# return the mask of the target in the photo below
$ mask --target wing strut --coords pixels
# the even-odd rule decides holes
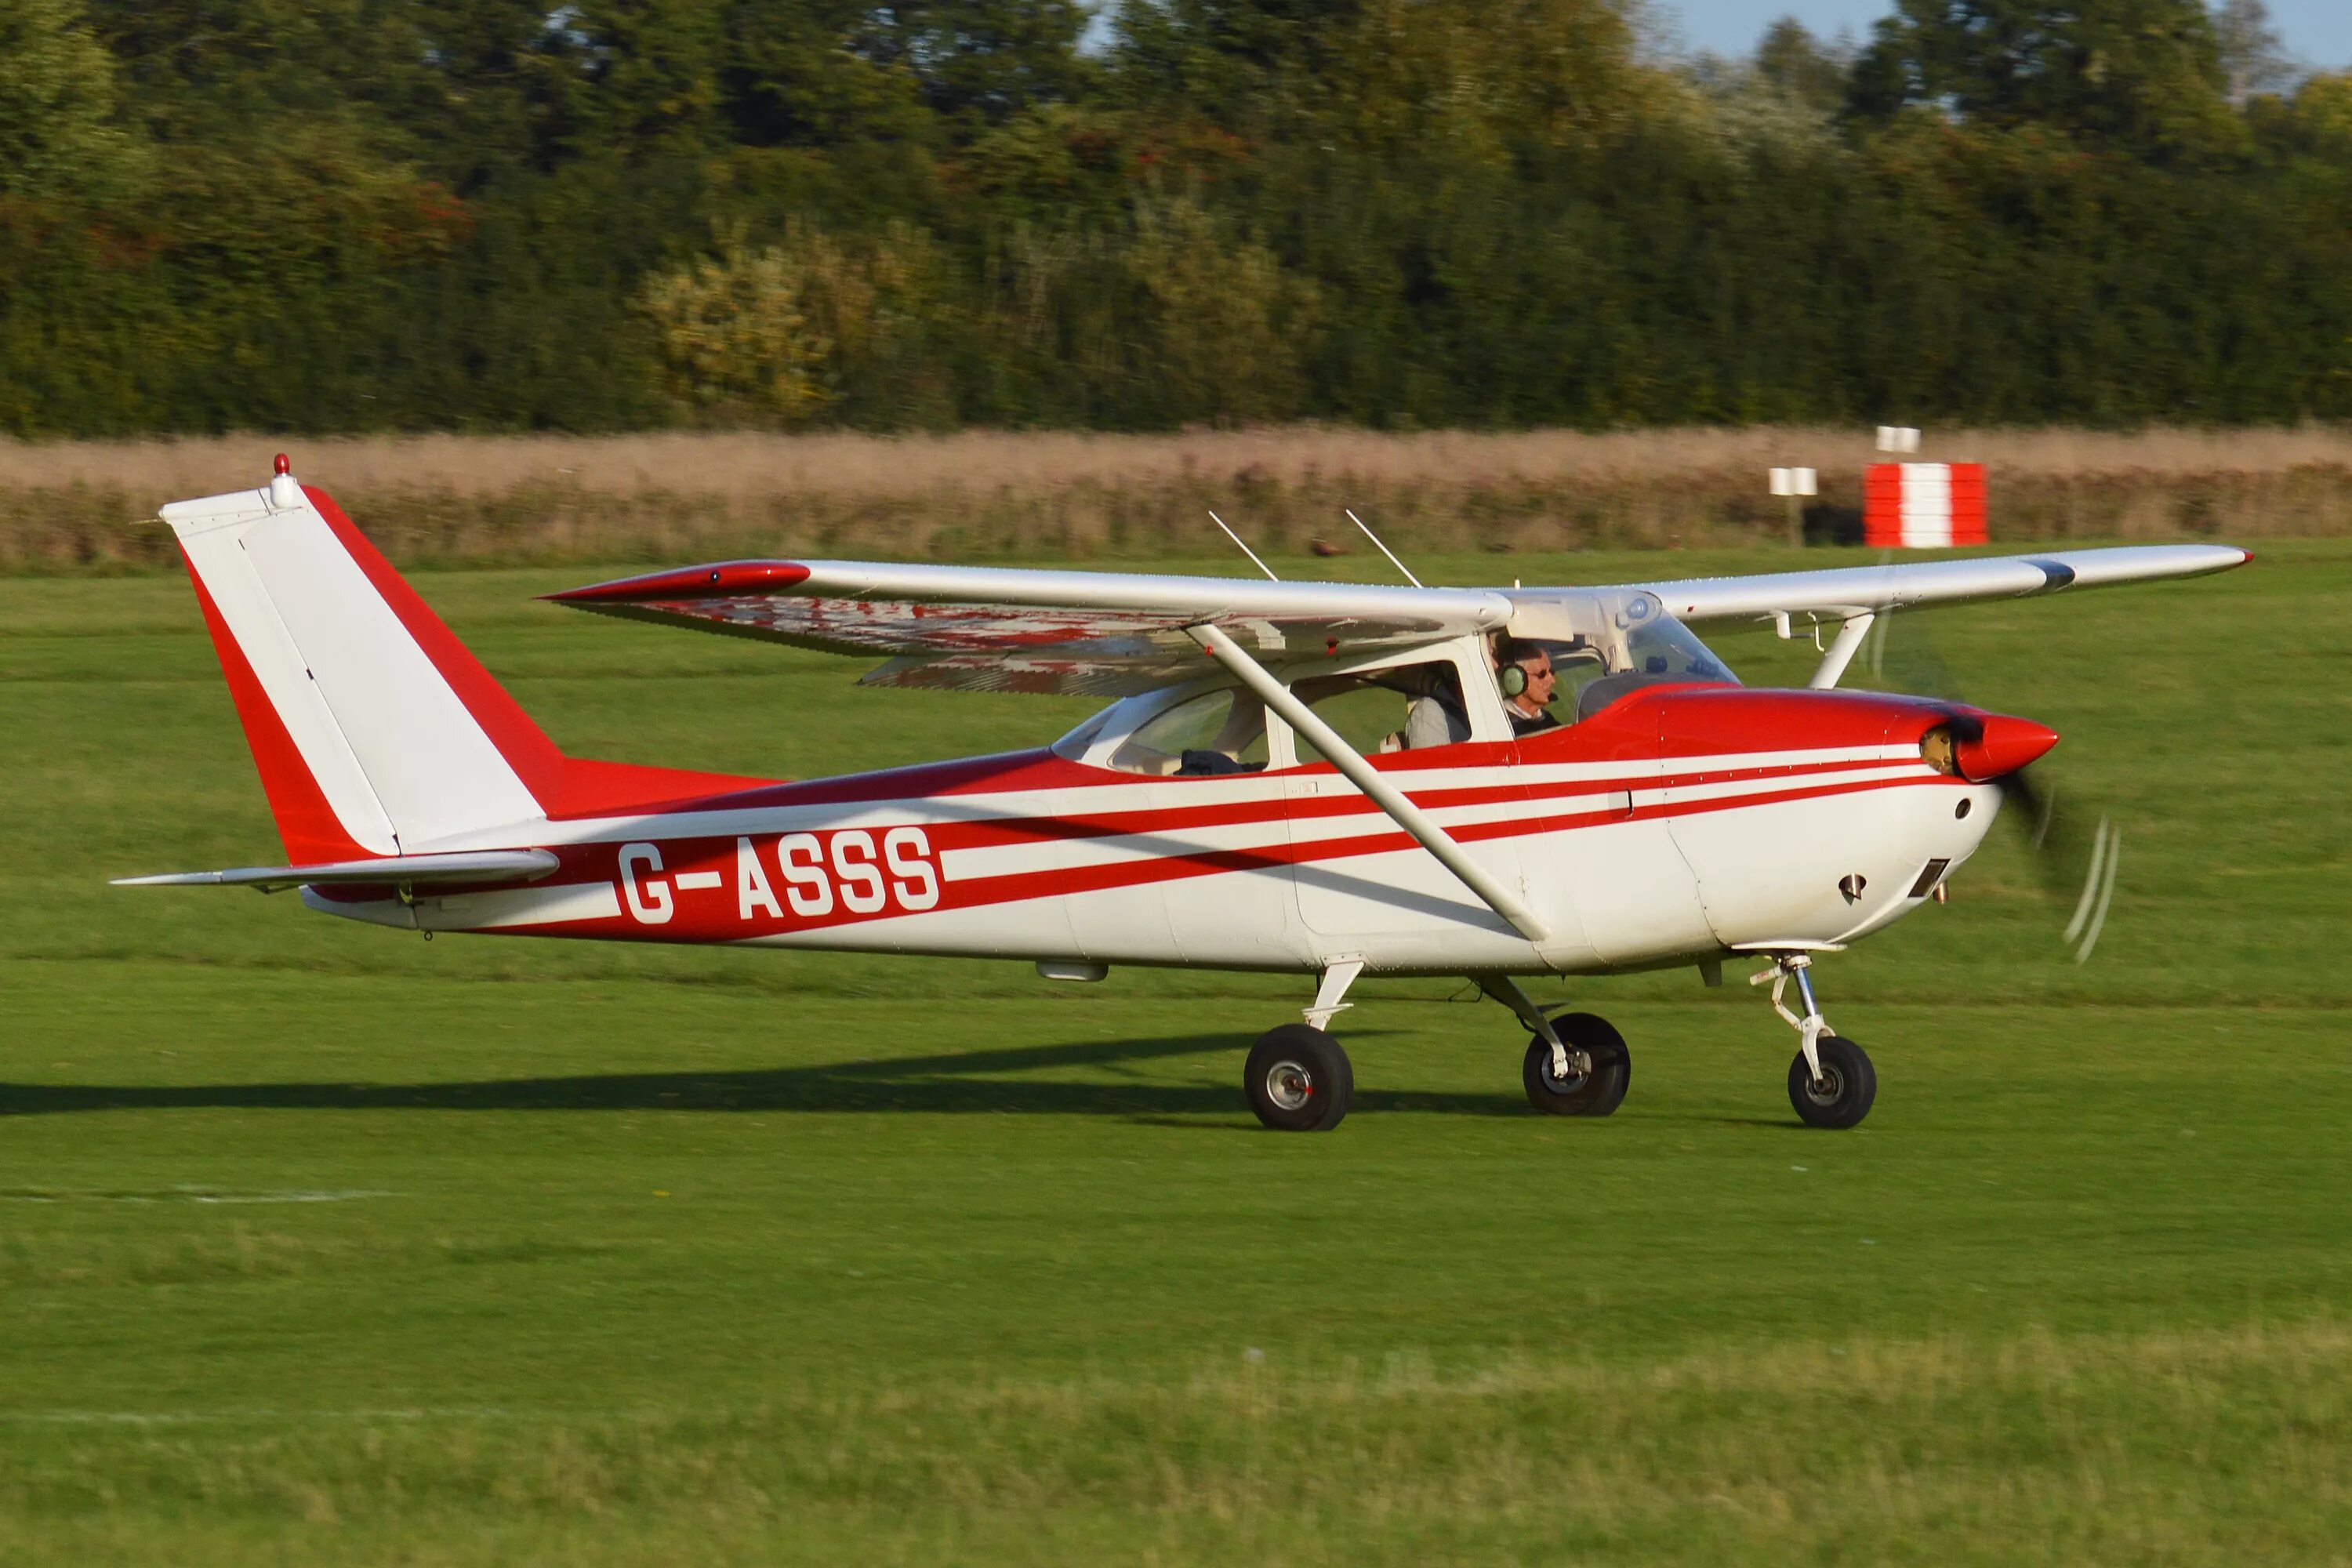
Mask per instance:
[[[1445,832],[1218,626],[1200,622],[1184,630],[1270,709],[1310,741],[1337,769],[1516,931],[1533,943],[1548,941],[1549,928],[1526,903],[1474,859]]]
[[[1847,617],[1808,683],[1810,689],[1826,689],[1834,688],[1874,624],[1875,617],[1870,611]]]

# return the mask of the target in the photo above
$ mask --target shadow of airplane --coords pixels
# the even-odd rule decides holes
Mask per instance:
[[[1239,1058],[1239,1039],[1223,1034],[1069,1044],[753,1070],[660,1072],[420,1083],[311,1082],[184,1085],[0,1083],[0,1117],[104,1110],[205,1109],[603,1111],[976,1112],[1090,1115],[1145,1119],[1212,1115],[1248,1118],[1238,1083],[1184,1083],[1118,1077],[1117,1064],[1211,1053]],[[1517,1096],[1358,1089],[1355,1110],[1491,1116],[1530,1114]],[[1075,1081],[982,1076],[1071,1067],[1113,1068],[1112,1074]]]

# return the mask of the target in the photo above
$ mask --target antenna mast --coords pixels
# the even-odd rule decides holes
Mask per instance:
[[[1222,519],[1212,510],[1209,514],[1216,524],[1226,535],[1258,568],[1267,579],[1279,582],[1279,578]]]
[[[1426,586],[1414,574],[1351,510],[1343,508],[1344,514],[1360,528],[1415,588]]]

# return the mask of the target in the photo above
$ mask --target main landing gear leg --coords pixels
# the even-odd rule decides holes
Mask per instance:
[[[1578,1063],[1550,1020],[1510,975],[1488,972],[1468,976],[1485,995],[1508,1007],[1549,1050],[1549,1067],[1555,1075],[1564,1078],[1572,1071],[1588,1070],[1590,1063]]]
[[[1523,1083],[1531,1104],[1541,1112],[1562,1115],[1607,1116],[1619,1107],[1630,1084],[1630,1053],[1621,1034],[1598,1016],[1576,1012],[1546,1016],[1511,976],[1489,972],[1470,976],[1486,994],[1509,1007],[1532,1032],[1523,1063]]]
[[[1832,1031],[1819,1008],[1810,979],[1810,957],[1802,952],[1773,955],[1773,968],[1750,977],[1750,984],[1771,984],[1770,1004],[1779,1016],[1800,1033],[1800,1050],[1790,1065],[1788,1089],[1792,1108],[1807,1125],[1832,1130],[1849,1129],[1864,1120],[1875,1098],[1874,1068],[1860,1046]],[[1790,978],[1794,977],[1806,1012],[1800,1017],[1783,1000]]]
[[[1352,1102],[1352,1067],[1342,1047],[1326,1029],[1332,1016],[1345,1008],[1344,994],[1365,966],[1360,958],[1336,961],[1324,970],[1314,1004],[1304,1010],[1305,1022],[1281,1026],[1262,1036],[1251,1048],[1244,1068],[1244,1092],[1252,1110],[1268,1129],[1294,1131],[1328,1131],[1340,1124]]]

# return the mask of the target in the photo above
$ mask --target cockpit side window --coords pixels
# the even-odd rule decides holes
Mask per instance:
[[[1579,700],[1584,689],[1610,674],[1604,652],[1583,637],[1563,638],[1539,637],[1521,638],[1548,653],[1555,678],[1555,716],[1563,723],[1573,723],[1580,713]]]
[[[1288,660],[1274,673],[1362,754],[1423,750],[1508,736],[1479,637],[1467,636],[1402,654],[1366,658],[1335,667],[1328,656]],[[1211,677],[1137,694],[1097,714],[1055,743],[1056,753],[1088,765],[1162,777],[1205,777],[1262,771],[1273,756],[1285,768],[1324,760],[1311,744],[1268,711],[1255,694]]]
[[[1379,753],[1454,744],[1471,739],[1473,731],[1457,667],[1451,658],[1386,668],[1362,674],[1317,677],[1296,681],[1293,691],[1360,753]],[[1293,744],[1300,765],[1327,760],[1304,734],[1293,734]]]

